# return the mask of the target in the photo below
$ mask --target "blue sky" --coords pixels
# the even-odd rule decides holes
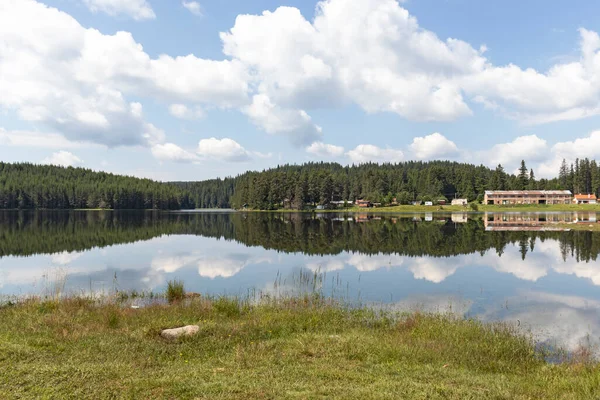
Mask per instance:
[[[591,2],[504,1],[500,2],[413,0],[240,1],[185,0],[4,0],[0,6],[0,160],[80,166],[164,180],[199,180],[282,164],[322,160],[348,163],[446,159],[503,166],[513,172],[522,158],[542,177],[556,174],[560,160],[600,156],[600,39],[599,3]]]

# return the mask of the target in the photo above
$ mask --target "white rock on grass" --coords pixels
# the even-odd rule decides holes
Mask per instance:
[[[199,332],[199,326],[195,325],[188,325],[190,326],[179,327],[181,328],[167,329],[161,331],[161,336],[165,339],[173,340],[183,336],[191,336]]]

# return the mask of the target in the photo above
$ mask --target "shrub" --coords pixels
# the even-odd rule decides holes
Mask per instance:
[[[175,280],[168,282],[167,291],[167,299],[169,303],[180,302],[185,298],[185,292],[184,285],[182,281]]]

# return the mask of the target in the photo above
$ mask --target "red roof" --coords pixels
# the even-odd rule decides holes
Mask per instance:
[[[597,200],[597,199],[596,195],[592,194],[579,194],[575,195],[575,197],[576,200]]]

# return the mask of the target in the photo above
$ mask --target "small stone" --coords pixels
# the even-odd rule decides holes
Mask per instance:
[[[177,339],[183,336],[191,336],[199,332],[199,326],[195,325],[188,325],[190,326],[179,327],[181,328],[167,329],[161,331],[161,335],[164,339],[173,340]]]

